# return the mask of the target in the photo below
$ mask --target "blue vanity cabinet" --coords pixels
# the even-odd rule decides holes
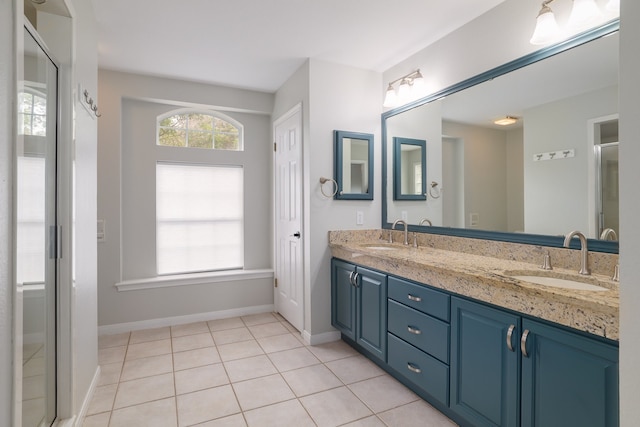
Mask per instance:
[[[517,348],[521,318],[515,315],[477,303],[455,297],[451,297],[451,363],[450,408],[475,426],[492,426],[511,427],[518,426],[520,416],[519,407],[520,385],[519,377],[520,355]],[[507,342],[508,335],[511,339]]]
[[[522,319],[522,330],[526,336],[522,345],[522,388],[521,407],[522,417],[521,427],[558,427],[563,426],[598,427],[613,427],[619,425],[618,348],[603,342],[529,319]]]
[[[387,276],[378,272],[339,260],[332,259],[332,310],[331,317],[333,326],[340,330],[342,334],[352,340],[369,353],[386,363],[387,345],[386,327],[387,323]]]

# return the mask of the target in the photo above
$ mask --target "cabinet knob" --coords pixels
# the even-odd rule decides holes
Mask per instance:
[[[420,368],[416,366],[411,363],[408,363],[407,365],[407,369],[415,373],[419,374],[421,373],[421,369]]]
[[[411,326],[407,326],[407,328],[408,332],[416,335],[420,335],[421,334],[421,330],[417,328],[415,328]]]
[[[422,300],[422,298],[418,296],[415,296],[411,294],[408,294],[408,299],[415,302],[421,302]]]
[[[523,356],[525,357],[529,357],[526,346],[528,336],[530,331],[529,330],[525,330],[522,335],[520,342],[521,351]]]
[[[512,342],[512,337],[515,329],[515,325],[511,324],[509,328],[506,337],[506,341],[508,350],[512,352],[514,351],[514,348]]]

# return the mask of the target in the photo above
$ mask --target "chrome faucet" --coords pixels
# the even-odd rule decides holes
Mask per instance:
[[[607,228],[602,231],[600,238],[602,240],[618,240],[617,235],[614,229],[610,228]]]
[[[429,219],[425,218],[421,220],[419,224],[421,226],[425,223],[429,224],[428,225],[428,226],[432,226],[432,222]]]
[[[586,275],[591,275],[588,266],[588,255],[587,240],[585,236],[581,232],[577,231],[573,231],[566,235],[563,246],[566,248],[570,248],[571,239],[575,236],[579,237],[581,248],[581,264],[579,274]]]
[[[393,224],[389,233],[389,243],[393,243],[393,239],[392,232],[396,227],[397,224],[403,224],[404,226],[404,245],[408,245],[408,224],[403,220],[396,220]]]

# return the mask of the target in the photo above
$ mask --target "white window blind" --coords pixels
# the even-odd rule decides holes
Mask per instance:
[[[165,163],[159,162],[156,167],[157,271],[159,275],[235,269],[243,269],[243,168],[238,166],[215,166]]]

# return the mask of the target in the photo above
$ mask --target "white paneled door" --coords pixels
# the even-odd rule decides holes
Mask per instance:
[[[304,316],[303,281],[303,265],[302,202],[303,191],[302,182],[302,112],[299,105],[279,119],[274,123],[275,151],[274,169],[275,173],[275,239],[276,243],[275,254],[275,264],[276,286],[274,290],[274,303],[277,311],[297,329],[302,332]]]

